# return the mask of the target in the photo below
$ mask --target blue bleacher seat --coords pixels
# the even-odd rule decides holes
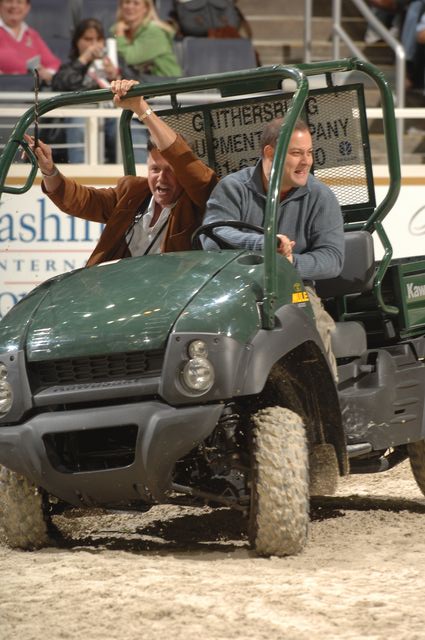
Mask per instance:
[[[118,4],[117,0],[84,0],[81,4],[80,19],[95,18],[99,20],[103,25],[106,37],[110,36],[110,28],[116,21],[117,8]]]
[[[233,39],[197,37],[187,36],[181,41],[179,54],[180,53],[184,76],[192,76],[253,68],[257,67],[255,52],[251,41],[245,38],[231,38]]]
[[[63,61],[67,60],[69,55],[70,47],[71,34],[73,27],[71,12],[71,0],[62,0],[59,6],[56,0],[38,0],[32,4],[32,8],[26,20],[29,25],[38,31],[54,54]]]
[[[33,5],[27,19],[28,24],[38,31],[55,55],[63,61],[67,60],[70,53],[72,32],[79,21],[88,18],[97,18],[102,24],[105,31],[105,36],[109,37],[109,29],[116,20],[117,6],[117,0],[62,0],[59,12],[57,0],[38,0]]]
[[[62,61],[66,61],[69,56],[72,33],[76,25],[80,20],[92,17],[97,18],[103,25],[106,37],[109,37],[109,29],[116,20],[117,0],[62,0],[59,5],[57,0],[38,0],[33,5],[27,19],[28,24],[37,30],[51,49]]]
[[[6,92],[27,91],[33,91],[34,87],[34,76],[30,73],[26,74],[0,74],[0,93]]]
[[[156,0],[155,5],[156,11],[158,15],[161,20],[168,21],[172,19],[170,15],[174,8],[174,0]]]
[[[32,7],[26,19],[27,23],[38,31],[45,38],[51,35],[69,37],[72,30],[72,24],[70,18],[70,2],[67,0],[62,0],[59,6],[56,0],[37,0],[37,2],[32,3]]]
[[[33,4],[26,20],[32,29],[36,29],[56,56],[62,60],[67,60],[71,41],[71,34],[73,26],[71,14],[71,0],[62,0],[61,4],[60,11],[56,10],[58,6],[56,1],[48,0],[38,0]]]

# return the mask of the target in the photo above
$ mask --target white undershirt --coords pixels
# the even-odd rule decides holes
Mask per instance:
[[[20,42],[22,39],[25,32],[28,28],[28,25],[24,22],[21,23],[20,28],[18,35],[16,35],[15,31],[11,28],[7,26],[5,22],[0,18],[0,27],[1,27],[7,31],[16,41]]]
[[[174,205],[173,204],[163,208],[155,224],[151,227],[150,225],[154,212],[155,202],[152,196],[147,210],[133,228],[127,232],[126,237],[130,252],[133,257],[143,255],[154,240],[154,243],[150,249],[148,254],[160,253],[161,245],[166,232],[167,225],[166,222]]]

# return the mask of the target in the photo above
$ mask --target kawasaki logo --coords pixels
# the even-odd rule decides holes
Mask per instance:
[[[408,299],[412,299],[417,298],[424,296],[425,296],[425,285],[416,285],[412,283],[407,283],[407,295]]]

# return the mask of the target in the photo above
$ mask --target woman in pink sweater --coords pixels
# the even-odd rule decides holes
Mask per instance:
[[[30,69],[37,68],[41,79],[46,83],[50,83],[52,76],[58,69],[60,65],[60,61],[52,52],[36,30],[32,29],[24,21],[31,8],[30,0],[0,0],[0,74],[25,74]]]

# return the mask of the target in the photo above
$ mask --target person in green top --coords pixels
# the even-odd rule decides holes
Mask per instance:
[[[172,27],[159,19],[155,11],[152,0],[119,0],[117,21],[111,30],[116,39],[118,53],[125,63],[135,69],[141,75],[176,77],[181,76],[182,72],[174,53],[172,44],[174,32]]]

